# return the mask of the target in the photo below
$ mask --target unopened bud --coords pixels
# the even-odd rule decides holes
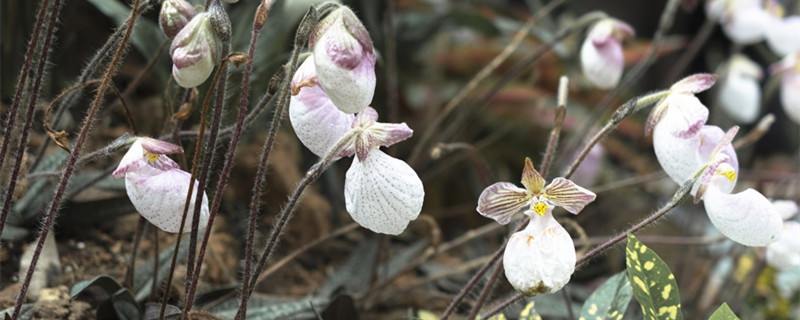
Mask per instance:
[[[164,0],[161,9],[159,17],[159,25],[166,36],[171,39],[177,35],[196,14],[196,12],[192,5],[184,0]]]
[[[206,13],[200,13],[195,16],[178,34],[173,41],[170,50],[173,62],[173,68],[172,73],[176,81],[181,87],[188,88],[196,87],[204,82],[209,76],[218,60],[219,52],[219,42],[210,23],[210,16]]]

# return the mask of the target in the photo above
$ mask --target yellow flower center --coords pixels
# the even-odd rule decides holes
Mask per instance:
[[[150,163],[153,163],[157,161],[159,157],[159,155],[158,154],[154,154],[149,152],[145,152],[145,155],[147,159]]]
[[[547,204],[543,201],[537,201],[533,206],[534,211],[541,216],[544,216],[545,212],[547,208]]]
[[[736,173],[734,170],[728,169],[724,169],[718,168],[716,172],[716,174],[719,174],[725,176],[731,182],[733,182],[736,178]]]

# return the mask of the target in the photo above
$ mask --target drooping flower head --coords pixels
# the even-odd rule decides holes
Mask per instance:
[[[164,0],[161,9],[159,16],[159,26],[166,36],[171,39],[175,37],[188,23],[196,14],[194,7],[189,3],[184,0]]]
[[[342,137],[352,137],[336,155],[343,157],[355,155],[345,179],[345,199],[346,209],[357,223],[375,232],[395,235],[403,232],[410,221],[416,219],[421,211],[424,198],[424,191],[422,183],[415,171],[407,163],[394,158],[379,150],[380,146],[390,146],[410,137],[413,132],[405,123],[398,124],[377,122],[378,113],[368,106],[355,116],[339,110],[320,87],[314,67],[314,59],[309,57],[302,64],[292,81],[292,90],[293,96],[290,103],[290,120],[295,131],[303,144],[320,157],[325,157]]]
[[[504,254],[504,269],[507,279],[517,291],[529,296],[539,293],[548,293],[560,290],[569,280],[574,270],[576,256],[573,242],[566,230],[553,218],[552,211],[555,206],[559,206],[574,214],[578,214],[586,205],[594,200],[596,196],[593,192],[583,188],[564,178],[557,178],[545,187],[545,179],[535,170],[530,159],[526,158],[522,179],[525,189],[519,188],[512,183],[502,182],[493,184],[483,191],[478,201],[477,211],[483,216],[493,219],[502,224],[507,224],[516,212],[525,209],[524,214],[531,216],[527,228],[514,234],[509,241]]]
[[[720,103],[727,114],[734,120],[740,123],[748,124],[754,122],[759,115],[761,99],[761,87],[758,81],[762,78],[763,74],[760,66],[745,56],[740,54],[736,54],[727,62],[727,75],[722,83],[719,93]]]
[[[191,230],[192,220],[191,211],[187,218],[183,230],[179,230],[187,193],[190,185],[191,174],[179,169],[179,165],[164,154],[183,152],[181,148],[169,143],[149,138],[139,137],[131,146],[113,173],[114,178],[125,178],[127,194],[137,211],[150,222],[164,231],[172,233],[187,232]],[[207,225],[209,213],[207,196],[204,191],[199,225],[202,229]],[[194,208],[196,196],[193,192],[190,208]],[[195,179],[195,189],[199,184]]]
[[[183,27],[173,40],[171,45],[170,52],[173,63],[172,74],[176,81],[181,87],[190,88],[198,86],[204,82],[210,75],[219,58],[219,47],[220,45],[211,22],[211,15],[207,12],[203,12],[194,16],[185,27]]]
[[[633,29],[627,24],[619,20],[608,18],[600,21],[593,25],[582,45],[580,54],[582,70],[587,79],[595,86],[602,89],[611,89],[617,85],[621,77],[624,66],[624,59],[622,46],[622,42],[624,38],[635,35]]]
[[[800,52],[788,55],[779,62],[771,66],[770,70],[772,74],[779,74],[781,77],[781,100],[784,111],[789,118],[796,123],[800,125]]]
[[[784,221],[783,226],[783,232],[778,240],[767,247],[766,254],[767,263],[779,270],[787,270],[800,266],[800,223],[788,220],[798,212],[798,206],[794,201],[782,200],[772,202],[775,208],[781,215]]]
[[[319,23],[311,35],[309,42],[309,46],[312,51],[318,77],[321,86],[339,110],[349,114],[360,112],[370,104],[374,95],[376,80],[374,67],[376,58],[370,37],[366,29],[353,12],[347,7],[342,5],[335,9]]]

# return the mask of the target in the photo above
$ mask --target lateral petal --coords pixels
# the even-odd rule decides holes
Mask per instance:
[[[704,199],[705,208],[711,221],[717,229],[727,237],[734,241],[747,246],[765,246],[779,239],[782,229],[782,221],[780,215],[772,204],[760,193],[755,190],[751,189],[735,194],[724,193],[712,182],[705,194]],[[724,179],[724,177],[715,177],[715,179]]]
[[[417,218],[422,208],[424,197],[424,191],[422,183],[415,171],[403,161],[392,157],[379,150],[373,150],[363,162],[354,157],[351,167],[346,173],[345,188],[345,197],[346,209],[354,220],[362,226],[375,232],[396,235],[402,233],[410,221]]]
[[[596,198],[596,194],[582,187],[581,187],[569,180],[561,177],[555,179],[543,190],[543,196],[555,205],[563,208],[573,214],[577,214],[589,203],[593,202]]]
[[[501,182],[492,185],[483,190],[479,198],[476,210],[482,215],[495,220],[501,224],[507,224],[511,219],[514,214],[530,203],[532,196],[527,190],[516,187],[513,183]]]

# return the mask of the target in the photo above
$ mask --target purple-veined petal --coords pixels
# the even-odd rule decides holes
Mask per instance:
[[[513,183],[501,182],[492,185],[484,189],[479,198],[476,210],[482,215],[495,220],[501,224],[507,224],[511,219],[512,215],[519,211],[531,202],[532,196],[527,190],[516,187]]]
[[[526,157],[525,162],[525,166],[523,170],[521,182],[530,193],[534,194],[538,194],[542,191],[544,187],[546,182],[539,172],[535,169],[530,158]]]
[[[778,240],[767,247],[766,254],[767,263],[779,270],[787,270],[795,267],[800,266],[800,223],[793,221],[786,221],[783,226],[783,230],[781,236]]]
[[[660,127],[667,128],[672,135],[683,138],[689,138],[696,135],[708,119],[708,109],[694,95],[688,94],[670,94],[665,98],[666,110],[655,128]]]
[[[774,207],[762,194],[755,190],[750,189],[734,194],[723,193],[717,186],[718,180],[727,178],[716,176],[707,189],[703,201],[708,215],[711,221],[718,230],[727,237],[734,241],[747,246],[765,246],[779,239],[782,229],[782,221],[780,215]]]
[[[367,129],[365,133],[373,137],[379,146],[390,146],[396,143],[407,139],[412,136],[413,132],[406,123],[384,123],[376,122]]]
[[[136,172],[128,172],[125,176],[127,194],[137,211],[150,222],[165,232],[174,233],[179,233],[179,229],[191,175],[187,172],[177,169],[173,169],[151,176],[140,175]],[[209,213],[207,196],[204,191],[200,216],[200,227],[204,228],[208,223]],[[182,232],[187,232],[191,230],[192,220],[192,212],[195,202],[197,182],[195,179],[195,188],[192,197],[187,218]]]
[[[338,141],[343,136],[349,131],[355,117],[354,115],[344,113],[337,109],[319,85],[303,86],[298,89],[298,94],[291,97],[290,102],[289,114],[291,123],[298,137],[305,146],[316,155],[324,157],[327,153]],[[316,76],[313,59],[309,57],[299,67],[293,79],[293,86]]]
[[[554,179],[543,191],[543,196],[555,205],[562,207],[570,213],[577,214],[589,203],[593,202],[596,197],[595,193],[577,185],[571,181],[564,178],[560,177]]]
[[[680,80],[671,86],[670,91],[673,93],[682,93],[689,94],[698,93],[706,90],[713,86],[716,81],[717,75],[700,73],[688,76]]]
[[[380,146],[390,146],[408,138],[414,133],[405,123],[395,124],[397,123],[384,123],[376,122],[378,118],[377,111],[370,107],[366,107],[363,111],[359,112],[352,124],[353,129],[361,128],[362,132],[355,138],[355,152],[358,157],[362,161],[369,155],[370,151]]]
[[[531,296],[541,293],[551,293],[560,290],[570,279],[575,267],[576,255],[573,242],[569,234],[552,216],[552,209],[548,209],[543,217],[530,212],[531,219],[526,229],[512,235],[508,242],[503,259],[504,270],[506,277],[515,289],[526,296]]]
[[[410,221],[417,218],[422,208],[424,197],[424,191],[422,183],[415,171],[403,161],[392,157],[379,150],[373,150],[370,155],[363,162],[354,157],[351,168],[346,172],[345,189],[345,197],[346,209],[354,220],[362,226],[375,232],[396,235],[402,233]]]
[[[180,146],[167,142],[151,138],[145,137],[140,137],[136,140],[141,141],[142,147],[147,151],[151,153],[160,154],[169,154],[180,153],[184,151]]]
[[[219,53],[219,45],[210,22],[210,18],[209,14],[204,12],[196,15],[191,20],[175,37],[171,45],[170,52],[173,63],[172,74],[178,84],[185,88],[195,87],[203,83],[210,75],[217,61]]]
[[[698,135],[688,138],[681,138],[673,135],[669,127],[661,121],[655,128],[653,132],[653,146],[658,162],[671,179],[677,183],[682,184],[692,176],[698,168],[704,165],[708,158],[699,159],[697,152],[703,140]]]
[[[796,16],[790,16],[782,19],[773,16],[765,31],[767,43],[773,51],[780,56],[794,54],[800,51],[800,17]]]
[[[700,166],[703,163],[711,161],[712,164],[707,171],[712,173],[716,172],[716,169],[720,164],[724,163],[730,166],[730,170],[734,172],[738,172],[738,157],[730,141],[732,140],[736,132],[732,129],[727,132],[716,126],[706,125],[701,130],[699,134],[700,144],[698,147],[697,161]],[[729,193],[733,190],[737,181],[738,177],[734,177],[734,180],[717,186],[722,192]],[[695,195],[696,186],[691,193]],[[712,155],[716,152],[719,155]],[[709,183],[706,179],[705,183]]]
[[[773,204],[783,220],[788,220],[798,212],[798,207],[796,202],[789,200],[774,200]]]

